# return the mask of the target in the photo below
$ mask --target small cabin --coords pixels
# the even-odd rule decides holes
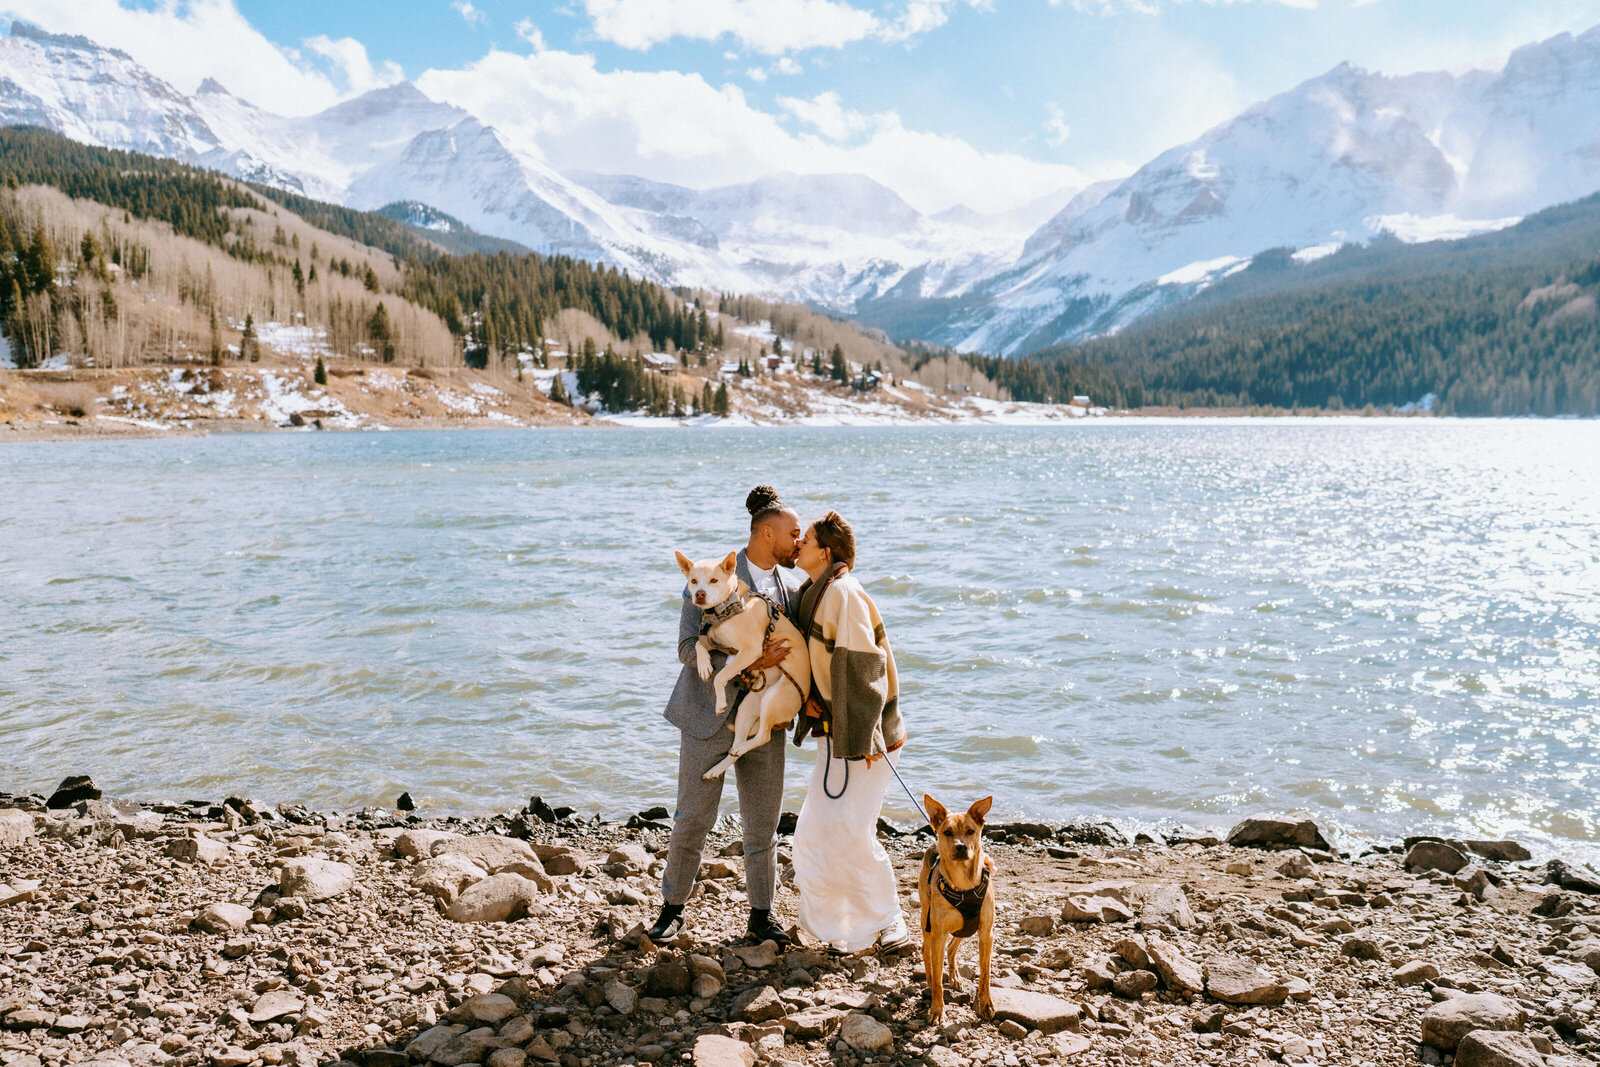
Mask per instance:
[[[878,390],[883,383],[876,373],[866,372],[854,377],[852,384],[855,390],[859,392],[869,392]]]
[[[1091,398],[1086,395],[1074,395],[1070,402],[1070,406],[1084,408],[1086,409],[1091,407]]]
[[[663,373],[674,372],[682,367],[677,357],[666,353],[656,352],[649,352],[640,356],[647,369]]]

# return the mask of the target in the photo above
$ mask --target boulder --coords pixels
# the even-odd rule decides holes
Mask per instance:
[[[782,1018],[781,1023],[786,1033],[793,1035],[797,1040],[804,1041],[816,1040],[825,1037],[839,1025],[843,1017],[843,1011],[822,1007],[811,1007]]]
[[[175,839],[169,843],[165,851],[166,856],[184,862],[210,866],[225,860],[229,854],[229,848],[225,843],[216,841],[206,837],[197,835],[193,837]]]
[[[239,904],[229,903],[217,903],[207,907],[193,920],[192,925],[196,928],[212,934],[227,934],[241,931],[250,923],[253,914],[251,909]]]
[[[621,981],[614,979],[607,983],[604,989],[604,995],[606,1002],[617,1014],[625,1016],[633,1013],[638,1004],[638,997],[636,991]]]
[[[607,865],[623,869],[628,873],[639,873],[649,869],[652,859],[650,853],[637,843],[624,843],[611,851],[607,857]]]
[[[349,865],[335,861],[308,858],[288,861],[284,866],[280,880],[282,895],[286,897],[297,897],[310,903],[337,897],[351,888],[355,881],[355,872]]]
[[[255,1002],[248,1016],[250,1022],[258,1024],[268,1022],[299,1013],[305,1009],[305,1002],[298,996],[290,992],[275,990],[261,995]]]
[[[1146,970],[1131,970],[1118,974],[1113,981],[1113,988],[1116,995],[1124,998],[1135,999],[1156,988],[1160,980],[1154,972]]]
[[[1144,928],[1173,928],[1186,931],[1194,926],[1195,918],[1182,888],[1176,885],[1167,884],[1143,887],[1139,918],[1140,926]]]
[[[543,872],[537,856],[526,842],[498,835],[487,834],[468,836],[454,836],[441,839],[432,845],[431,854],[437,856],[449,853],[463,856],[493,874],[497,874],[513,863],[524,863],[533,866]]]
[[[487,872],[466,857],[458,854],[445,854],[429,858],[419,865],[411,881],[412,886],[447,902],[453,901],[462,891],[487,877]]]
[[[765,969],[775,965],[778,958],[778,948],[775,942],[768,940],[754,945],[738,945],[733,947],[732,951],[746,966],[755,969]]]
[[[728,1008],[729,1017],[751,1023],[759,1023],[782,1018],[787,1013],[787,1009],[771,987],[763,985],[746,990],[734,997]]]
[[[1298,848],[1332,852],[1333,846],[1308,813],[1298,812],[1285,816],[1258,815],[1246,818],[1234,826],[1227,837],[1227,843],[1233,847],[1278,850]]]
[[[682,961],[668,958],[662,960],[645,972],[644,983],[646,992],[651,996],[668,998],[688,995],[691,990],[692,977],[689,969]]]
[[[1498,841],[1469,841],[1463,842],[1471,852],[1486,859],[1501,862],[1523,862],[1532,859],[1532,853],[1518,842],[1507,840]]]
[[[1518,1032],[1508,1032],[1484,1029],[1469,1032],[1461,1041],[1456,1050],[1455,1067],[1544,1067],[1546,1060],[1528,1035]]]
[[[90,777],[81,775],[65,777],[46,802],[46,808],[53,810],[62,810],[84,801],[100,800],[103,795],[101,790],[95,785]]]
[[[443,1024],[426,1029],[404,1047],[412,1060],[425,1061],[454,1038],[467,1031],[467,1027],[463,1025],[451,1025]]]
[[[1088,895],[1074,894],[1067,897],[1063,904],[1061,915],[1064,920],[1070,922],[1114,922],[1131,920],[1135,917],[1132,908],[1122,900],[1110,895]]]
[[[1035,937],[1048,937],[1054,932],[1055,926],[1054,917],[1046,914],[1024,916],[1018,923],[1018,930],[1022,935]]]
[[[1089,1050],[1093,1044],[1089,1038],[1081,1034],[1073,1033],[1066,1033],[1055,1036],[1050,1047],[1057,1059],[1064,1060]]]
[[[32,880],[19,880],[9,883],[0,883],[0,905],[6,905],[31,902],[39,899],[40,883]]]
[[[1317,876],[1318,870],[1314,862],[1302,852],[1294,852],[1276,868],[1278,872],[1288,878],[1297,879],[1311,879]]]
[[[1600,875],[1586,868],[1574,866],[1555,858],[1547,863],[1544,881],[1570,891],[1590,895],[1600,894]]]
[[[461,837],[460,835],[445,831],[418,828],[404,831],[396,837],[393,843],[394,850],[399,856],[410,859],[425,859],[432,856],[435,845],[444,840]]]
[[[520,919],[537,897],[537,889],[534,884],[519,875],[507,873],[490,876],[465,889],[445,910],[446,917],[457,922],[502,922]]]
[[[1378,943],[1369,938],[1353,936],[1346,939],[1340,946],[1340,954],[1345,957],[1364,960],[1383,961],[1386,957],[1383,949]]]
[[[1151,964],[1163,982],[1169,989],[1182,994],[1198,993],[1204,989],[1204,974],[1201,967],[1184,955],[1174,946],[1160,938],[1153,935],[1146,939],[1146,948]]]
[[[1123,938],[1112,945],[1112,952],[1134,968],[1148,968],[1150,964],[1150,958],[1144,943],[1137,938]]]
[[[516,1003],[509,997],[495,992],[470,996],[445,1016],[448,1021],[469,1023],[481,1025],[498,1025],[516,1014]]]
[[[430,1056],[430,1062],[448,1067],[461,1067],[461,1065],[481,1063],[489,1052],[507,1045],[505,1039],[499,1038],[492,1027],[480,1027],[455,1036]]]
[[[1207,959],[1204,968],[1206,990],[1213,998],[1234,1004],[1278,1004],[1287,998],[1288,991],[1286,987],[1265,973],[1251,960],[1245,957],[1231,954],[1223,954]]]
[[[1442,841],[1424,840],[1412,845],[1405,854],[1403,862],[1409,870],[1439,870],[1453,874],[1465,867],[1469,862],[1466,856],[1450,845]]]
[[[1047,1035],[1066,1030],[1078,1030],[1082,1008],[1074,1002],[1046,994],[1025,990],[994,987],[991,992],[997,1022],[1009,1020],[1015,1021],[1031,1030],[1037,1030]]]
[[[726,1036],[707,1034],[702,1034],[695,1039],[692,1054],[693,1067],[754,1067],[757,1061],[757,1054],[750,1045]]]
[[[1421,1021],[1421,1038],[1423,1043],[1447,1051],[1454,1051],[1463,1038],[1474,1030],[1521,1031],[1526,1024],[1526,1015],[1516,1003],[1494,993],[1457,995],[1435,1005],[1424,1014]]]
[[[851,1048],[860,1051],[886,1051],[893,1048],[893,1033],[888,1027],[871,1016],[860,1012],[853,1012],[845,1016],[840,1026],[839,1037]]]
[[[1440,973],[1439,968],[1433,963],[1420,960],[1412,960],[1396,968],[1392,976],[1396,984],[1402,986],[1408,986],[1420,984],[1438,977]]]
[[[0,809],[0,847],[17,846],[33,836],[35,832],[34,818],[30,813],[14,808]]]

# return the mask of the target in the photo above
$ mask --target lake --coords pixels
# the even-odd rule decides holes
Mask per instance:
[[[616,816],[673,799],[676,735],[659,714],[678,670],[674,647],[681,582],[672,551],[706,558],[743,544],[747,488],[770,481],[807,517],[837,507],[858,531],[858,574],[881,608],[895,646],[911,738],[900,766],[911,787],[962,804],[992,791],[998,819],[1112,817],[1131,827],[1174,822],[1218,828],[1253,810],[1303,808],[1357,836],[1444,830],[1596,856],[1600,831],[1600,423],[1563,420],[1092,420],[1056,428],[642,429],[257,435],[5,446],[0,494],[0,789],[48,791],[66,773],[90,773],[109,793],[156,800],[243,794],[342,809],[390,803],[406,789],[424,806],[474,810],[520,805],[531,795]],[[789,746],[789,807],[797,806],[813,756]],[[909,822],[911,804],[891,793],[886,813]]]

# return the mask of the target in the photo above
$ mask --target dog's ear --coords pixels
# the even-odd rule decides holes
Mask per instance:
[[[924,794],[924,811],[932,826],[936,829],[944,822],[948,815],[947,809],[930,795]]]
[[[687,579],[694,565],[693,561],[691,560],[680,551],[676,551],[675,556],[678,564]]]
[[[724,571],[731,574],[736,570],[737,562],[737,556],[736,552],[730,552],[721,562],[719,566]]]
[[[967,813],[978,825],[982,826],[986,816],[991,809],[993,799],[992,795],[981,799],[970,806]]]

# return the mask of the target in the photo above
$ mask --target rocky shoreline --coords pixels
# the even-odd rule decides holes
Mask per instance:
[[[663,808],[612,823],[533,800],[524,810],[468,819],[386,808],[341,815],[246,800],[145,805],[104,798],[88,779],[68,779],[53,797],[0,795],[0,1066],[345,1067],[592,1067],[625,1063],[758,1064],[1104,1065],[1149,1064],[1568,1067],[1600,1061],[1600,875],[1559,861],[1537,864],[1518,844],[1418,838],[1348,855],[1304,817],[1244,819],[1223,841],[1200,833],[1128,842],[1106,825],[991,824],[985,841],[998,866],[994,1021],[972,1014],[970,977],[932,1029],[919,952],[839,958],[815,947],[748,944],[737,826],[725,819],[709,844],[686,935],[661,947],[639,936],[654,911],[669,825]],[[883,824],[909,916],[915,917],[914,877],[927,838]],[[781,838],[779,917],[793,917],[796,900]]]

